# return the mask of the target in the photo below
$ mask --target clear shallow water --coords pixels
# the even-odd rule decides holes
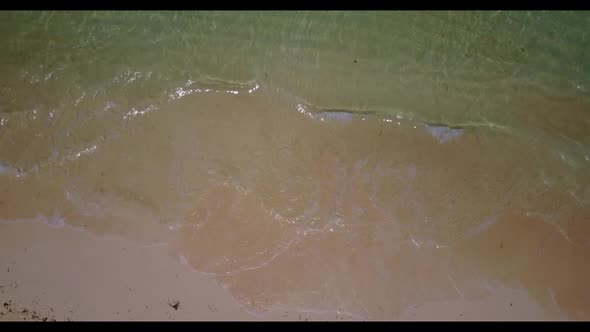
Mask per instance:
[[[0,198],[0,219],[10,221],[40,218],[51,224],[81,227],[93,232],[121,234],[148,243],[168,243],[171,252],[200,271],[214,274],[248,308],[262,311],[286,306],[303,310],[340,310],[358,318],[391,319],[412,305],[456,297],[478,299],[494,291],[494,283],[526,289],[538,302],[564,310],[570,318],[587,317],[590,303],[578,290],[587,287],[589,173],[588,64],[584,57],[590,19],[587,13],[445,13],[349,12],[93,13],[3,12],[0,22],[3,50],[0,54]]]
[[[0,29],[3,39],[0,103],[3,128],[13,117],[15,122],[26,115],[45,117],[67,110],[77,113],[77,122],[61,132],[79,131],[90,140],[98,135],[82,128],[84,123],[97,123],[97,113],[137,115],[159,109],[164,105],[197,90],[215,89],[226,91],[264,86],[269,93],[282,95],[314,108],[371,112],[447,126],[494,128],[536,147],[544,158],[561,160],[571,165],[571,174],[559,177],[582,202],[587,200],[582,171],[587,167],[590,157],[588,135],[588,66],[585,55],[589,45],[585,38],[590,22],[585,12],[246,12],[239,13],[224,12],[4,12]],[[24,168],[32,167],[32,160],[19,165]]]

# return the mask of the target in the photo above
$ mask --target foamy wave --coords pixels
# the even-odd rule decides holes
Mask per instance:
[[[234,95],[245,94],[252,94],[259,90],[261,86],[257,81],[239,82],[227,81],[206,77],[196,82],[190,79],[182,86],[176,87],[173,91],[168,93],[168,102],[181,99],[186,96],[196,93],[221,93]]]
[[[0,223],[38,223],[45,224],[53,228],[61,228],[66,226],[65,219],[59,212],[54,212],[54,214],[50,216],[41,215],[41,214],[33,218],[11,219],[0,219]]]
[[[454,128],[443,126],[438,126],[426,125],[425,130],[438,140],[439,144],[443,144],[453,140],[463,135],[464,131],[460,128]]]
[[[26,176],[26,172],[25,172],[21,170],[16,167],[11,166],[4,163],[0,162],[0,176],[8,176],[17,177],[17,178]]]

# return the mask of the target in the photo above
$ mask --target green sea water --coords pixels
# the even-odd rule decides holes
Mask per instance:
[[[368,12],[274,12],[270,11],[214,12],[84,12],[0,12],[0,111],[2,127],[23,120],[25,114],[47,114],[62,110],[76,113],[76,121],[62,124],[61,130],[78,129],[80,136],[99,135],[83,129],[85,123],[96,121],[97,109],[83,104],[90,103],[124,114],[152,111],[195,90],[220,89],[226,91],[257,90],[260,86],[267,93],[285,98],[310,109],[373,113],[450,127],[500,131],[519,140],[526,140],[546,158],[571,165],[571,173],[553,175],[553,181],[562,182],[582,202],[590,197],[585,180],[590,157],[590,64],[587,57],[590,46],[590,15],[586,12],[392,12],[388,11]],[[21,161],[19,167],[26,168],[33,164]]]

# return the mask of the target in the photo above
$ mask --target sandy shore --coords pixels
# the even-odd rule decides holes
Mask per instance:
[[[144,246],[116,236],[95,236],[87,232],[66,227],[56,228],[34,222],[0,223],[0,299],[2,303],[0,310],[0,320],[73,320],[235,320],[239,321],[260,320],[339,320],[352,319],[343,315],[315,314],[296,312],[272,312],[260,315],[249,314],[232,298],[231,294],[212,278],[194,270],[169,254],[164,246]],[[404,320],[543,320],[560,319],[559,315],[546,311],[532,301],[526,292],[502,288],[483,300],[472,301],[464,300],[426,304],[413,307],[398,318]]]
[[[211,277],[195,271],[167,253],[166,246],[146,246],[115,236],[95,236],[86,232],[67,227],[57,228],[33,222],[0,223],[0,303],[0,321],[21,320],[60,321],[151,320],[162,321],[171,320],[176,321],[195,320],[199,321],[306,320],[343,320],[348,318],[339,315],[279,312],[271,312],[261,315],[250,314],[233,299],[229,292]]]
[[[194,271],[168,256],[165,249],[160,247],[144,247],[116,237],[105,236],[100,238],[84,232],[66,228],[58,229],[39,224],[23,223],[19,224],[4,224],[0,225],[2,258],[0,259],[3,303],[8,302],[3,311],[2,320],[32,320],[34,311],[41,318],[64,320],[217,320],[225,319],[250,320],[251,316],[245,313],[226,291],[217,285],[215,281]],[[6,314],[11,307],[13,312]]]
[[[0,178],[0,319],[73,320],[527,320],[586,319],[590,302],[583,291],[589,277],[587,242],[589,210],[575,204],[570,194],[548,189],[530,170],[539,166],[528,146],[502,136],[468,131],[442,144],[438,133],[417,129],[416,124],[344,118],[326,122],[273,106],[263,97],[241,96],[237,98],[199,95],[121,128],[120,137],[90,152],[83,150],[60,164],[48,164],[25,175],[9,174]],[[555,174],[566,174],[561,165],[553,165]],[[19,149],[14,145],[14,159],[23,159]]]
[[[587,46],[580,43],[590,26],[587,16],[571,13],[355,13],[131,13],[0,12],[0,32],[4,45],[0,60],[0,320],[590,320],[590,119],[589,68],[583,60]]]

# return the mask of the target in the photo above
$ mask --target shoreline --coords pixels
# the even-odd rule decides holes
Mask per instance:
[[[0,321],[54,321],[107,321],[148,320],[159,321],[174,320],[215,321],[219,320],[236,321],[268,320],[305,321],[364,320],[337,313],[276,310],[260,314],[249,312],[236,301],[214,278],[194,270],[166,252],[164,245],[144,245],[112,235],[98,236],[68,227],[57,228],[34,222],[16,222],[12,223],[0,223],[0,249],[3,253],[0,263],[1,298]],[[483,299],[460,299],[412,305],[394,320],[562,320],[563,316],[543,308],[532,300],[525,291],[500,287],[493,294]]]
[[[34,311],[33,300],[61,311],[61,320],[161,320],[174,319],[174,304],[195,310],[177,319],[214,320],[300,320],[307,320],[442,319],[493,320],[516,319],[539,320],[559,318],[576,319],[587,317],[589,301],[578,293],[590,273],[585,264],[588,209],[578,206],[566,192],[552,191],[540,174],[545,168],[553,174],[564,174],[564,164],[546,165],[534,158],[534,150],[507,137],[482,135],[475,132],[438,128],[423,131],[402,121],[369,119],[348,122],[348,116],[336,113],[336,119],[311,119],[258,96],[223,97],[202,95],[184,99],[172,108],[143,116],[113,131],[113,137],[88,153],[83,150],[67,163],[40,170],[28,177],[0,177],[0,225],[2,258],[0,268],[10,265],[13,271],[25,268],[20,275],[0,275],[0,285],[18,282],[30,285],[44,283],[44,288],[8,287],[16,307]],[[38,157],[42,151],[31,149],[24,154],[15,148],[13,158]],[[54,283],[61,290],[45,299],[35,299]],[[161,268],[185,272],[187,280],[181,283]],[[201,297],[222,299],[219,314]],[[140,300],[127,289],[142,285]],[[194,289],[189,299],[177,299],[168,294],[184,294]],[[109,311],[113,299],[122,303],[119,310]],[[74,303],[57,307],[56,300]],[[36,247],[37,257],[24,249]],[[110,289],[97,294],[96,286]],[[80,272],[69,264],[85,266]],[[76,308],[76,317],[66,314]],[[553,313],[557,306],[564,316]]]

